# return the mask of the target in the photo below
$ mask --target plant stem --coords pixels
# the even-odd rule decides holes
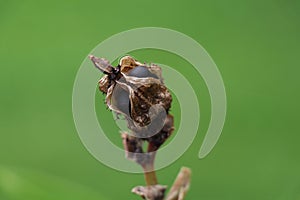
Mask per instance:
[[[155,171],[153,170],[145,170],[145,167],[144,170],[144,175],[145,181],[147,186],[155,185],[157,184],[157,180]]]
[[[190,169],[186,167],[182,167],[170,190],[168,196],[167,194],[166,200],[183,200],[187,191],[188,191],[190,183],[191,175],[191,171]]]
[[[144,165],[142,165],[144,172],[145,181],[147,186],[155,185],[158,184],[157,178],[156,177],[156,173],[154,167],[154,162],[156,153],[154,150],[153,152],[149,151],[150,144],[149,143],[147,157],[147,162],[144,163]]]

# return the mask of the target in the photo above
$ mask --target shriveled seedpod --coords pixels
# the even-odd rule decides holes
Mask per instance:
[[[123,114],[128,122],[128,127],[136,137],[145,138],[149,138],[160,132],[163,129],[164,123],[167,118],[168,113],[171,106],[172,98],[171,94],[165,85],[164,85],[160,67],[153,64],[149,65],[140,63],[128,55],[120,59],[119,66],[115,67],[111,66],[107,60],[90,56],[91,60],[94,62],[95,66],[101,70],[105,75],[99,82],[99,89],[104,93],[106,93],[106,103],[110,109],[119,114]]]

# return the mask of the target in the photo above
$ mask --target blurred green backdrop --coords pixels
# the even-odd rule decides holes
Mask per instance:
[[[200,129],[196,139],[186,153],[172,165],[158,172],[159,182],[170,186],[181,165],[189,166],[193,169],[192,185],[186,199],[229,200],[249,199],[272,200],[291,200],[300,199],[300,164],[299,105],[300,99],[299,88],[300,2],[291,0],[242,1],[238,0],[220,1],[173,1],[169,0],[87,1],[28,1],[0,0],[0,89],[1,93],[0,104],[0,200],[71,199],[140,199],[129,192],[132,187],[143,183],[143,175],[122,173],[108,168],[93,158],[82,145],[76,132],[72,116],[72,88],[76,73],[82,61],[97,44],[113,34],[136,27],[153,26],[169,28],[185,33],[203,45],[217,64],[225,82],[228,101],[228,113],[223,133],[217,145],[209,156],[202,160],[197,159],[198,151],[209,121],[210,113],[209,95],[203,82],[193,83],[200,99],[201,113]],[[176,56],[166,52],[151,50],[144,50],[131,53],[141,61],[164,63],[180,70],[187,77],[194,74],[188,63]],[[103,107],[101,94],[97,93],[95,97],[99,104],[96,108],[99,116]],[[116,143],[120,142],[118,133],[110,138]],[[178,114],[175,101],[174,112]]]

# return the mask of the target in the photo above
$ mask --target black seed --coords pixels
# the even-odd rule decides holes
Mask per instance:
[[[119,110],[128,115],[130,114],[130,108],[129,93],[124,89],[117,84],[116,85],[113,91],[112,96],[112,104],[119,109]]]
[[[149,77],[158,78],[157,76],[149,71],[147,67],[143,66],[138,66],[129,71],[128,75],[130,76],[134,76],[140,78],[145,78]]]

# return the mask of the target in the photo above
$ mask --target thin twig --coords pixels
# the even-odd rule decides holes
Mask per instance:
[[[189,188],[190,183],[191,171],[189,168],[183,167],[182,167],[170,190],[166,198],[166,200],[183,200],[185,195]]]

